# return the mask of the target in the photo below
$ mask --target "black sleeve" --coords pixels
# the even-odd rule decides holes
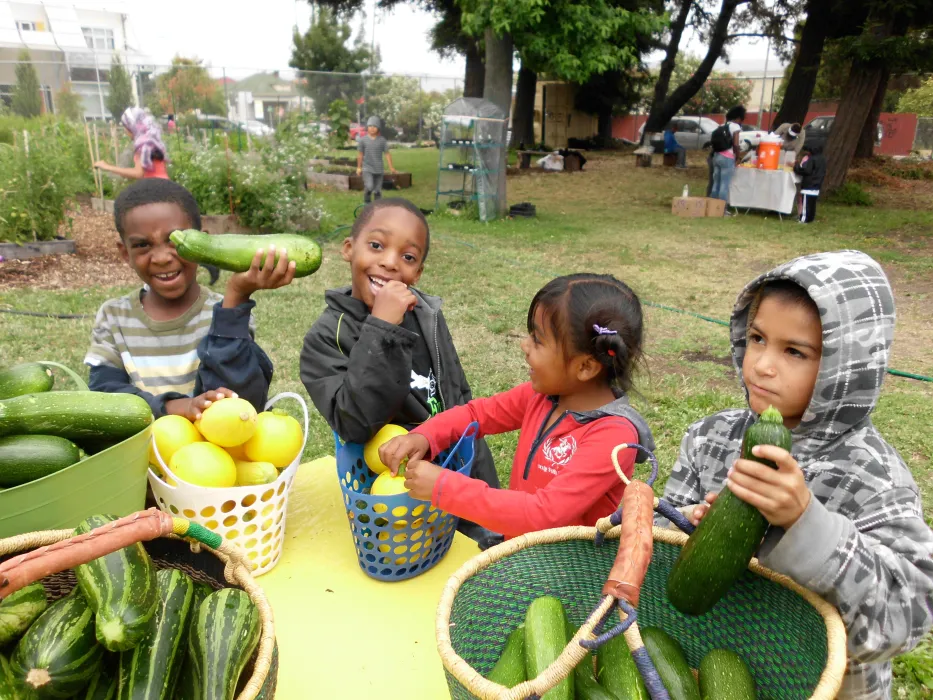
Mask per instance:
[[[814,169],[814,163],[815,159],[811,156],[804,162],[794,165],[794,172],[799,175],[804,176],[810,175]]]
[[[405,329],[368,315],[362,326],[359,337],[346,355],[337,340],[338,323],[324,315],[311,329],[305,337],[300,359],[300,375],[313,403],[332,429],[346,442],[366,443],[381,427],[393,420],[410,394],[412,351],[417,335]]]
[[[134,394],[144,399],[150,405],[154,418],[159,418],[165,415],[165,403],[170,400],[182,398],[190,398],[185,395],[177,392],[169,392],[157,395],[141,390],[131,383],[129,376],[124,370],[106,365],[90,366],[88,386],[93,391],[111,393],[125,393]]]
[[[229,389],[248,401],[259,411],[264,410],[273,373],[272,361],[253,339],[249,326],[250,313],[256,304],[253,300],[231,309],[223,308],[220,302],[214,306],[212,323],[208,333],[200,342],[198,348],[199,366],[194,392],[194,396],[223,387]]]

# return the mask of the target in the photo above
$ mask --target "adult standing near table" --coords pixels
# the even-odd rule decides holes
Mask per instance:
[[[156,178],[169,179],[166,166],[167,162],[167,149],[161,138],[161,128],[148,110],[136,107],[128,107],[120,118],[122,124],[133,140],[134,150],[134,167],[125,168],[110,164],[102,160],[95,162],[94,167],[126,178],[135,179]]]
[[[739,152],[739,137],[741,133],[741,126],[746,116],[746,110],[744,106],[738,105],[730,109],[726,115],[726,123],[715,130],[711,135],[711,150],[713,154],[711,161],[713,183],[710,197],[721,199],[728,204],[729,193],[732,177],[735,171],[737,156]],[[730,215],[727,209],[725,215]]]
[[[805,141],[805,134],[799,123],[783,123],[773,133],[782,138],[782,151],[793,151],[795,155],[795,160],[799,157]]]

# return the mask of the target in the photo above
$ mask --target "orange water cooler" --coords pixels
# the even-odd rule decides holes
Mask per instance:
[[[763,138],[758,146],[757,155],[757,165],[758,169],[771,170],[778,170],[780,166],[781,140],[774,140]]]

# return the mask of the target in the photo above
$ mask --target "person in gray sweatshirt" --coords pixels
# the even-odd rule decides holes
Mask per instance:
[[[377,200],[381,198],[384,174],[383,154],[387,162],[391,173],[397,174],[397,170],[394,168],[387,140],[380,133],[381,119],[376,116],[371,116],[367,122],[367,134],[360,138],[358,144],[357,175],[362,174],[364,189],[364,203],[370,203],[373,198]]]
[[[892,692],[892,658],[915,647],[933,626],[933,532],[924,520],[919,490],[905,462],[874,426],[871,418],[886,372],[893,339],[895,307],[892,289],[880,265],[863,252],[848,250],[799,257],[749,282],[738,298],[731,319],[732,356],[748,400],[748,408],[723,411],[692,424],[686,433],[664,495],[696,524],[725,484],[737,497],[757,507],[771,524],[757,554],[762,565],[789,576],[838,608],[847,630],[848,665],[838,698],[888,699]],[[791,453],[772,446],[759,446],[755,455],[775,461],[778,470],[739,457],[743,432],[770,404],[780,410],[793,437]]]

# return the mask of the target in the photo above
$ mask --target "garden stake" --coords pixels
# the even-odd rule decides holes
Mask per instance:
[[[114,159],[114,165],[118,164],[118,135],[115,122],[111,122],[110,125],[111,137]]]
[[[96,162],[100,160],[99,139],[97,124],[93,123],[94,143],[94,161]],[[102,173],[99,174],[98,184],[99,196],[102,201],[102,207],[104,197],[102,183]]]
[[[232,193],[233,189],[232,187],[230,167],[230,156],[228,135],[225,131],[222,138],[224,138],[225,154],[227,169],[227,185],[229,201],[230,214],[234,216],[234,209]]]
[[[28,189],[31,189],[31,174],[28,166],[29,152],[29,140],[28,131],[24,129],[23,131],[24,147],[24,153],[27,165],[25,173],[26,177],[26,184]],[[37,236],[35,228],[35,221],[32,213],[30,210],[30,217],[33,239],[35,241],[37,240]]]
[[[86,134],[92,175],[95,185],[95,189],[99,191],[100,190],[100,186],[98,182],[98,170],[94,167],[95,159],[91,139],[89,125],[85,121],[85,132]]]

